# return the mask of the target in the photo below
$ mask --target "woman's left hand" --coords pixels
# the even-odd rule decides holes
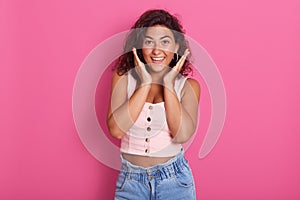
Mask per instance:
[[[175,79],[181,70],[189,53],[190,53],[189,49],[186,49],[183,56],[182,56],[173,68],[165,75],[163,79],[164,83],[164,85],[165,85],[169,86],[173,84]]]

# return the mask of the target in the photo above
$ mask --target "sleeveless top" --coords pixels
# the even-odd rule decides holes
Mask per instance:
[[[126,133],[121,140],[121,152],[126,153],[145,156],[158,157],[169,157],[177,155],[182,149],[182,145],[177,143],[172,142],[172,138],[167,123],[164,102],[157,103],[153,103],[145,102],[144,106],[136,121],[130,129]],[[178,76],[175,80],[174,87],[177,97],[180,102],[181,98],[181,91],[187,78],[182,76]],[[128,74],[128,80],[127,95],[129,99],[135,91],[137,82],[130,72]]]

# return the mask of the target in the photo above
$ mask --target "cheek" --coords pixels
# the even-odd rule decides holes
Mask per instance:
[[[149,56],[151,53],[151,49],[143,48],[142,51],[142,53],[145,58]]]
[[[168,52],[167,55],[168,60],[172,60],[172,59],[174,55],[174,53],[172,52]]]

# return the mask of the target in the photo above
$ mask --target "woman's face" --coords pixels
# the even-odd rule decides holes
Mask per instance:
[[[149,66],[152,71],[157,72],[164,70],[170,63],[173,58],[174,54],[178,50],[179,46],[175,41],[174,35],[173,34],[171,30],[164,26],[160,25],[158,25],[151,27],[147,28],[147,29],[144,40],[143,41],[142,48],[142,52],[144,59]]]

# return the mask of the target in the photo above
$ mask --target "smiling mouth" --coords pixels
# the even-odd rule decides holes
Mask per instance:
[[[161,63],[165,58],[166,57],[151,57],[153,63]]]

